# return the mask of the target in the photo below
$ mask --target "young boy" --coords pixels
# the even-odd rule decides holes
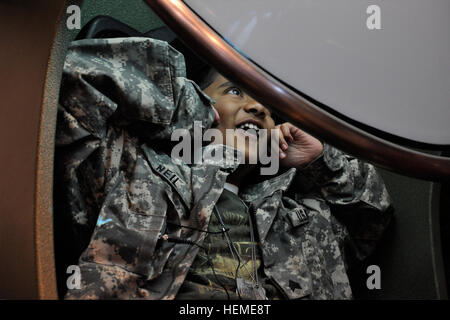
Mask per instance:
[[[66,297],[73,299],[119,298],[124,299],[351,299],[351,291],[346,271],[344,252],[350,249],[360,260],[369,254],[388,223],[390,203],[384,184],[373,167],[328,146],[289,123],[275,125],[269,110],[213,69],[201,82],[203,93],[197,85],[186,79],[183,57],[164,42],[141,38],[116,39],[76,41],[70,46],[64,70],[57,130],[57,174],[61,179],[58,197],[64,208],[56,211],[56,219],[72,227],[63,233],[76,240],[72,252],[80,252],[81,287],[69,289]],[[189,164],[170,156],[172,135],[178,128],[193,133],[195,120],[205,129],[215,127],[226,139],[214,142],[202,147],[201,154],[221,154],[229,161],[215,161],[211,158],[199,163]],[[258,164],[248,164],[249,160],[266,142],[237,143],[239,136],[259,136],[263,128],[279,137],[280,170],[274,176],[259,176]],[[235,133],[226,137],[227,129]]]

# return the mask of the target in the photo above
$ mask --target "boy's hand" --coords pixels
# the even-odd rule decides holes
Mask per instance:
[[[321,155],[323,150],[323,144],[317,139],[288,122],[284,123],[276,126],[275,129],[279,137],[280,157],[280,164],[287,167],[301,168],[306,166]]]

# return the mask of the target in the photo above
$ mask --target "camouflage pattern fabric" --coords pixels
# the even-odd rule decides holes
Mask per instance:
[[[169,156],[172,143],[169,138],[174,129],[183,128],[193,131],[193,121],[201,121],[204,128],[211,127],[214,117],[210,99],[192,82],[186,79],[183,56],[164,42],[145,38],[118,38],[76,41],[70,46],[64,67],[59,106],[56,140],[56,175],[59,207],[55,212],[56,217],[71,227],[65,237],[73,239],[75,253],[81,252],[78,262],[81,272],[81,288],[68,290],[67,299],[174,299],[199,251],[199,247],[183,243],[170,243],[160,238],[162,234],[202,244],[206,233],[191,229],[175,227],[169,222],[207,231],[213,207],[221,195],[227,177],[239,164],[237,151],[226,146],[212,145],[204,147],[207,152],[223,152],[231,161],[216,163],[210,160],[200,165],[188,165]],[[344,248],[350,247],[360,259],[370,254],[390,219],[390,201],[383,182],[373,167],[326,145],[322,156],[303,170],[292,169],[242,190],[240,196],[248,205],[255,218],[262,254],[264,272],[286,297],[293,299],[351,299],[351,291],[345,269]]]
[[[254,245],[254,259],[255,267],[258,271],[258,283],[263,286],[269,299],[279,299],[280,294],[277,289],[265,275],[262,271],[261,255],[258,244],[251,241],[250,224],[249,217],[250,213],[247,207],[239,197],[232,192],[224,189],[216,205],[217,209],[221,214],[225,227],[229,229],[228,233],[242,260],[240,262],[231,252],[225,237],[221,231],[222,227],[216,215],[212,214],[209,225],[208,231],[216,233],[208,233],[202,245],[205,250],[200,250],[189,271],[186,278],[175,299],[220,300],[225,300],[229,297],[234,300],[243,299],[252,299],[241,293],[240,297],[236,292],[236,277],[242,278],[250,282],[254,281],[252,251]],[[239,266],[237,276],[236,271]]]

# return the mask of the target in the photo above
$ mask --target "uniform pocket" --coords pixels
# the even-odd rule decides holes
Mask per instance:
[[[298,299],[306,297],[312,293],[312,281],[310,271],[301,252],[297,252],[296,254],[288,256],[286,260],[277,262],[276,264],[269,268],[264,269],[266,274],[282,292],[288,299]]]

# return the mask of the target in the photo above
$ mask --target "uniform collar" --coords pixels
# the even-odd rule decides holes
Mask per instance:
[[[219,144],[210,144],[195,151],[198,156],[198,159],[202,159],[201,163],[193,165],[218,167],[227,171],[232,172],[242,163],[245,161],[243,153],[234,148],[227,145]],[[200,151],[200,156],[198,154]]]
[[[245,161],[243,153],[229,146],[220,144],[211,144],[201,148],[203,155],[203,165],[210,165],[217,166],[225,170],[229,173],[235,171],[238,166]],[[270,196],[272,194],[276,191],[281,190],[286,191],[289,187],[296,173],[297,169],[291,168],[281,174],[275,176],[256,184],[245,187],[239,196],[245,201],[251,202],[259,198]],[[209,157],[206,155],[213,155],[218,153],[223,155],[224,160],[220,161],[215,160],[214,157]],[[236,186],[232,185],[231,189],[227,189],[235,194],[233,190],[240,191],[240,189]],[[228,183],[225,183],[224,188],[227,188]]]
[[[239,189],[239,187],[233,184],[226,182],[225,181],[224,189],[225,189],[235,194],[236,195],[238,195]]]
[[[263,198],[271,195],[275,192],[279,190],[285,191],[288,189],[294,178],[296,173],[296,168],[292,168],[281,174],[269,179],[253,185],[248,186],[241,192],[240,196],[244,201],[251,202],[259,198]]]

